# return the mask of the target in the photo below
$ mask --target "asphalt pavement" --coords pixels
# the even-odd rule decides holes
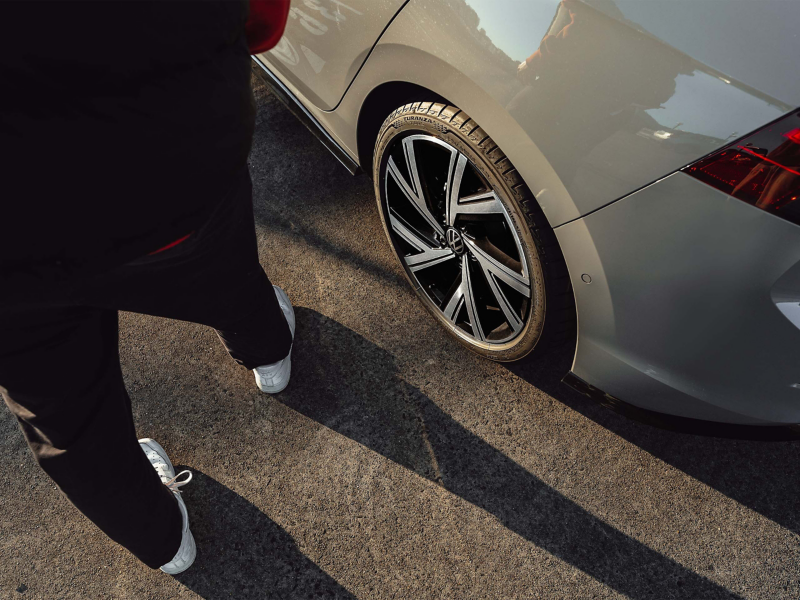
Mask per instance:
[[[184,493],[199,551],[196,565],[176,578],[148,569],[102,535],[68,503],[38,469],[6,408],[0,409],[0,590],[2,598],[250,599],[255,598],[425,599],[744,598],[771,600],[800,598],[800,443],[728,440],[659,430],[607,411],[559,383],[572,357],[567,347],[526,366],[510,368],[479,359],[449,339],[416,300],[387,244],[367,176],[353,178],[265,88],[257,86],[258,123],[251,161],[260,256],[272,280],[285,288],[295,305],[298,320],[291,385],[274,398],[258,392],[252,374],[231,361],[212,331],[202,326],[130,314],[121,316],[121,352],[124,375],[132,397],[139,435],[156,438],[175,462],[196,474]]]

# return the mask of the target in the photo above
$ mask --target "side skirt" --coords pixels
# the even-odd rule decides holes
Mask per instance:
[[[362,172],[358,164],[327,132],[317,120],[302,104],[299,100],[256,56],[251,56],[254,66],[253,70],[279,100],[308,128],[352,175],[356,175]]]

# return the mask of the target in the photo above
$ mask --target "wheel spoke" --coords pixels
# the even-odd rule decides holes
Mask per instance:
[[[456,320],[462,308],[466,305],[469,323],[472,328],[474,337],[481,341],[485,341],[485,336],[480,322],[475,301],[468,264],[470,259],[466,254],[462,256],[461,281],[457,288],[454,291],[442,311],[444,315],[453,325],[457,325]]]
[[[453,210],[455,215],[462,214],[504,214],[503,206],[494,191],[490,191],[461,198],[454,204]]]
[[[485,338],[480,321],[475,300],[469,267],[469,258],[467,254],[462,255],[462,282],[464,298],[464,302],[467,308],[469,320],[473,330],[473,336],[483,342]]]
[[[390,214],[390,223],[392,228],[396,234],[420,252],[403,258],[410,269],[413,272],[439,264],[455,257],[455,253],[449,248],[432,247],[429,242],[420,236],[393,214]]]
[[[453,293],[447,304],[442,310],[445,317],[455,325],[457,316],[460,311],[464,301],[463,284],[463,279],[462,282]]]
[[[529,298],[531,293],[529,278],[525,275],[517,272],[500,262],[483,249],[474,241],[465,236],[464,240],[468,248],[473,254],[480,265],[488,280],[493,276],[502,281],[525,296]]]
[[[487,281],[494,296],[508,323],[516,334],[523,328],[523,323],[519,316],[513,308],[511,304],[497,283],[495,277],[491,274],[484,271]]]
[[[414,158],[412,146],[411,155],[406,154],[409,168],[416,191],[412,188],[399,171],[394,161],[393,156],[389,158],[387,169],[389,174],[393,177],[401,190],[406,197],[425,220],[437,233],[444,236],[444,231],[429,210],[420,189],[419,176]]]
[[[413,190],[419,198],[423,197],[421,184],[413,144],[413,139],[409,138],[405,138],[402,142],[407,167],[411,177],[411,183]]]
[[[457,152],[453,150],[450,161],[448,173],[448,187],[447,187],[449,198],[447,204],[446,218],[448,225],[452,226],[458,213],[459,193],[463,176],[467,163],[467,158],[463,155],[459,154],[456,161]]]
[[[449,249],[433,249],[414,256],[405,258],[406,263],[411,271],[414,272],[430,267],[455,258],[455,254]]]
[[[447,213],[446,217],[448,225],[453,226],[458,215],[463,214],[504,214],[504,209],[495,192],[491,191],[479,193],[464,197],[460,197],[461,183],[468,161],[464,155],[459,154],[454,166],[455,150],[450,161],[448,180],[448,192]]]

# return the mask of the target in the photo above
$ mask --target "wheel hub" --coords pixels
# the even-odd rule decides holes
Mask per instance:
[[[446,231],[446,240],[447,244],[454,253],[459,256],[463,255],[466,251],[466,245],[460,232],[454,228],[448,228]]]

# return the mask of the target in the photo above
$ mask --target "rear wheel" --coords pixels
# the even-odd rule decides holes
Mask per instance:
[[[510,361],[521,359],[543,343],[567,336],[574,325],[574,306],[566,267],[554,235],[532,195],[504,154],[475,122],[457,108],[438,103],[418,102],[400,107],[387,118],[378,135],[374,164],[374,179],[378,204],[386,233],[406,275],[425,306],[452,335],[471,350],[493,360]]]

